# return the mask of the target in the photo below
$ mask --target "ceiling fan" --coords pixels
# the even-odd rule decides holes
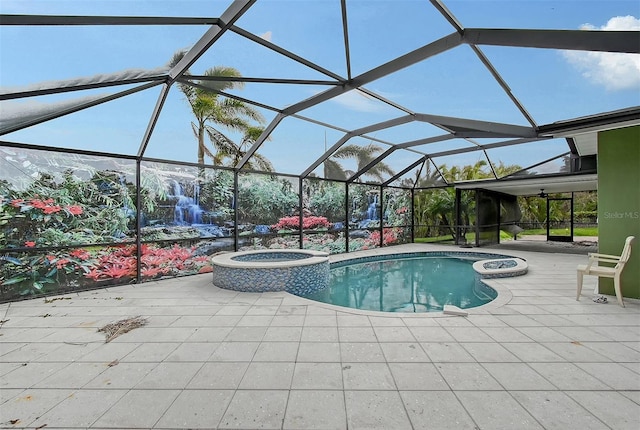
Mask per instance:
[[[538,194],[538,198],[539,197],[543,198],[548,197],[549,194],[544,192],[544,189],[543,188],[539,189],[542,191]]]

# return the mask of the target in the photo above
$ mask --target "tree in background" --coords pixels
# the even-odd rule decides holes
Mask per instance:
[[[210,157],[215,165],[235,165],[244,156],[249,145],[256,141],[264,129],[258,125],[264,124],[264,118],[254,107],[242,101],[221,96],[219,92],[232,89],[239,89],[245,85],[241,82],[236,82],[228,80],[202,80],[193,80],[193,84],[179,82],[178,87],[185,96],[196,119],[191,125],[194,134],[198,142],[197,159],[198,164],[204,164],[205,156]],[[221,66],[216,66],[205,71],[203,76],[214,78],[237,78],[242,76],[236,68]],[[273,171],[273,167],[267,159],[254,153],[255,164],[247,163],[246,168],[260,168],[266,170]],[[240,133],[244,136],[238,145],[222,132],[221,128],[231,131]],[[178,51],[172,58],[169,66],[174,66],[185,56],[185,51]],[[208,148],[205,142],[207,136],[214,149],[215,153]],[[185,75],[189,74],[188,70]]]
[[[350,159],[355,159],[357,163],[357,170],[359,171],[376,158],[379,153],[382,152],[382,148],[373,144],[362,146],[353,144],[344,146],[338,150],[328,159],[324,163],[324,177],[328,179],[339,180],[347,180],[356,173],[343,167],[339,160]],[[396,173],[386,164],[380,161],[362,176],[372,178],[380,182],[384,179],[383,174],[392,175]]]

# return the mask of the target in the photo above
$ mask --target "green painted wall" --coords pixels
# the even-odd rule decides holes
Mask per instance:
[[[622,278],[622,292],[624,297],[640,298],[640,126],[600,132],[598,138],[598,207],[599,253],[619,255],[626,237],[632,235],[636,237],[632,251],[630,262],[626,265]],[[612,280],[601,278],[599,282],[600,293],[615,295]]]

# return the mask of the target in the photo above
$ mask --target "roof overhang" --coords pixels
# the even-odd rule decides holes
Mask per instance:
[[[523,179],[514,179],[490,180],[469,182],[464,184],[460,183],[455,185],[455,189],[484,189],[512,195],[525,196],[539,194],[541,189],[550,194],[566,192],[588,191],[597,190],[598,180],[597,174],[578,174],[580,175],[560,176],[530,177]]]

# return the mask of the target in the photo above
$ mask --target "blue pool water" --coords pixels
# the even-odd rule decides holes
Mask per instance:
[[[337,263],[331,264],[329,287],[303,296],[321,302],[357,309],[391,312],[429,312],[442,311],[445,304],[454,305],[463,309],[475,307],[488,303],[497,297],[497,292],[482,282],[472,267],[473,263],[486,257],[471,258],[467,257],[422,255],[406,257],[400,256],[384,257],[373,261]]]

